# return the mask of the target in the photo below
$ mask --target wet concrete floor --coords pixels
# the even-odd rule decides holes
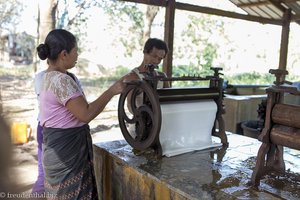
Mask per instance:
[[[227,133],[229,143],[229,147],[222,147],[192,152],[172,157],[164,157],[161,159],[157,159],[152,151],[137,155],[127,143],[123,140],[113,141],[94,144],[96,174],[97,178],[98,190],[101,193],[109,193],[100,195],[104,199],[109,196],[110,199],[125,199],[129,197],[133,199],[240,199],[287,199],[289,200],[300,199],[300,152],[295,150],[285,148],[284,158],[287,170],[285,174],[269,173],[261,179],[259,188],[252,187],[249,183],[256,160],[256,155],[261,142],[255,139],[235,134]],[[149,186],[149,181],[145,181],[145,177],[152,179],[158,184],[163,184],[172,192],[168,192],[170,198],[166,198],[162,195],[153,194],[145,189],[149,190],[153,189],[153,193],[159,192],[156,186]],[[143,181],[134,180],[129,174],[136,173],[143,174],[136,179],[143,179]],[[213,137],[213,142],[219,142],[219,139]],[[134,169],[130,172],[123,168],[129,168]],[[127,175],[131,177],[124,180]],[[146,184],[142,188],[141,184]],[[137,189],[132,189],[132,187],[137,187]]]

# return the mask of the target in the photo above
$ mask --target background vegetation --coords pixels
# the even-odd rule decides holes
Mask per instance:
[[[98,82],[108,82],[118,78],[140,64],[142,53],[141,49],[144,42],[148,37],[156,37],[163,38],[164,18],[164,9],[153,6],[139,5],[127,2],[106,0],[42,0],[38,1],[30,0],[26,1],[14,0],[8,1],[0,0],[0,36],[11,34],[19,34],[21,30],[17,28],[25,23],[22,13],[28,9],[33,10],[32,17],[33,33],[17,38],[20,48],[27,48],[32,58],[32,63],[26,67],[16,66],[5,69],[8,63],[0,63],[0,73],[5,74],[13,73],[31,76],[44,67],[36,57],[35,48],[37,44],[42,43],[47,32],[54,28],[65,28],[75,33],[78,38],[81,55],[76,73],[80,75],[85,84],[99,84]],[[224,79],[231,84],[271,84],[275,78],[268,73],[268,69],[275,69],[279,59],[280,28],[275,29],[275,33],[271,33],[272,26],[260,25],[262,30],[257,30],[258,25],[248,22],[249,24],[246,36],[242,36],[243,32],[242,28],[236,30],[240,35],[230,31],[230,27],[239,25],[241,21],[203,14],[177,11],[175,18],[175,36],[173,62],[173,76],[192,75],[206,76],[212,74],[210,67],[223,67]],[[291,30],[289,57],[287,67],[290,73],[287,79],[291,81],[300,81],[299,75],[295,72],[299,67],[300,54],[298,52],[299,43]],[[240,47],[240,36],[250,40],[256,32],[266,41],[253,41],[257,46],[251,48],[256,50],[251,55],[248,51],[250,46]],[[268,45],[267,37],[273,34],[277,36],[276,42],[272,41],[272,46]],[[221,2],[212,0],[210,4],[217,4]],[[1,42],[0,49],[5,48]],[[251,67],[242,70],[246,65]],[[109,62],[103,60],[108,57]],[[240,55],[246,56],[242,59]],[[249,66],[250,62],[255,64]],[[255,32],[251,28],[256,28]]]

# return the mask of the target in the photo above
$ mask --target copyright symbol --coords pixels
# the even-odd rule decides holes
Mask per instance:
[[[6,196],[5,192],[0,192],[0,198],[2,198],[6,197]]]

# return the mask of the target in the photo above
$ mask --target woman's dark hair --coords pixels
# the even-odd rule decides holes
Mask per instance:
[[[146,42],[144,46],[144,48],[143,52],[146,53],[150,53],[151,51],[154,47],[160,50],[165,50],[166,55],[168,52],[168,48],[165,42],[162,40],[155,38],[149,38]]]
[[[52,60],[56,60],[58,57],[59,53],[60,53],[64,50],[65,50],[69,53],[76,45],[76,39],[74,35],[70,32],[63,29],[55,29],[51,31],[50,31],[47,36],[45,40],[44,44],[40,44],[37,48],[38,55],[41,60],[49,59]]]

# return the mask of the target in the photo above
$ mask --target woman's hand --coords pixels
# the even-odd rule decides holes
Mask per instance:
[[[114,95],[116,95],[122,93],[122,92],[126,86],[126,85],[123,80],[122,78],[121,78],[112,85],[111,84],[110,88],[107,90]]]

